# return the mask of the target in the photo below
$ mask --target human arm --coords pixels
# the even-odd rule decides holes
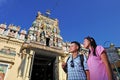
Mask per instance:
[[[90,75],[87,63],[87,58],[84,54],[84,68],[87,78],[87,80],[90,80]]]
[[[87,80],[90,80],[90,75],[89,70],[84,71],[86,72]]]
[[[112,80],[113,79],[112,76],[112,70],[110,66],[111,66],[108,60],[108,59],[107,55],[105,51],[104,50],[101,54],[101,56],[100,56],[102,61],[104,64],[107,72],[108,78],[108,80]]]

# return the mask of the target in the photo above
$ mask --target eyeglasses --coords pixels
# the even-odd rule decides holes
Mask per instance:
[[[72,59],[71,62],[71,67],[74,68],[74,63]]]

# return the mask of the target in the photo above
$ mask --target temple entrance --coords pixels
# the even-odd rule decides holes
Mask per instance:
[[[49,44],[50,41],[50,38],[46,38],[46,46],[49,46],[50,42]]]
[[[54,56],[47,56],[43,55],[45,56],[39,54],[35,54],[33,64],[32,72],[31,76],[31,80],[55,80],[55,74],[54,76],[55,72],[54,70],[56,69],[54,69],[55,65],[54,65],[56,57]]]

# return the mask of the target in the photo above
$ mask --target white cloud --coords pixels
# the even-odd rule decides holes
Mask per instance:
[[[0,6],[1,6],[7,3],[7,0],[0,0]]]

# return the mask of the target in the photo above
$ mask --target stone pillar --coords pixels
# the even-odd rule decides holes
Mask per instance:
[[[23,49],[21,53],[18,53],[18,57],[21,57],[21,61],[20,65],[18,69],[18,76],[17,74],[18,79],[16,80],[23,80],[25,77],[26,68],[28,59],[26,58],[28,58],[28,54],[26,53],[26,49],[24,49],[24,51]]]
[[[28,64],[28,60],[29,54],[27,52],[26,56],[26,60],[24,69],[24,73],[22,74],[24,74],[23,79],[24,80],[26,76],[25,73],[26,75]]]
[[[54,64],[54,74],[53,75],[55,76],[55,80],[59,80],[59,56],[57,56]]]
[[[63,71],[62,66],[61,66],[63,61],[65,61],[65,57],[59,57],[59,65],[58,63],[59,67],[59,80],[66,80],[66,73]]]
[[[29,76],[31,67],[32,60],[34,53],[33,49],[32,51],[31,49],[30,52],[28,56],[27,55],[27,59],[28,59],[26,63],[26,66],[25,71],[26,69],[25,76],[25,80],[30,80],[30,74]]]

